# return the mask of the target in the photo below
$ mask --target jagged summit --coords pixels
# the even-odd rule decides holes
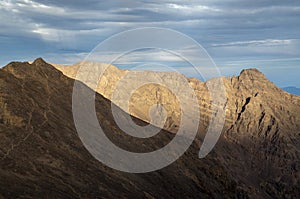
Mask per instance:
[[[258,80],[267,80],[267,79],[264,74],[257,69],[255,68],[251,68],[249,69],[244,69],[240,72],[239,79],[243,79]]]
[[[41,58],[37,58],[34,62],[12,62],[2,68],[2,70],[8,72],[18,78],[23,79],[24,77],[29,75],[38,77],[42,75],[44,79],[46,76],[46,79],[52,78],[56,78],[61,75],[62,75],[62,72],[58,71],[55,67],[45,61]],[[52,75],[51,77],[47,75],[48,73]]]
[[[38,58],[34,60],[32,64],[39,65],[44,64],[48,64],[45,60],[41,58]]]
[[[123,72],[129,71],[127,70],[121,69],[116,66],[112,65],[113,64],[108,64],[97,62],[83,61],[81,61],[76,63],[73,65],[65,65],[50,63],[54,66],[60,70],[68,76],[72,78],[76,77],[75,76],[74,73],[77,72],[79,66],[86,67],[87,69],[91,69],[93,68],[88,68],[88,66],[94,66],[92,65],[103,66],[108,66],[108,70]],[[251,68],[247,69],[244,69],[240,72],[239,77],[242,78],[250,77],[251,78],[260,78],[267,79],[264,74],[257,69],[255,68]],[[150,71],[146,70],[145,72],[156,73],[176,74],[178,74],[175,72],[158,72]],[[193,82],[197,81],[201,81],[200,80],[194,77],[189,78],[189,81]]]
[[[127,72],[128,70],[119,69],[119,68],[111,64],[100,63],[98,62],[82,61],[78,62],[73,65],[66,65],[51,63],[46,62],[43,58],[39,57],[34,60],[35,61],[29,62],[12,62],[5,66],[4,68],[10,67],[20,63],[27,63],[40,66],[41,65],[45,65],[45,64],[54,66],[60,70],[65,73],[65,75],[69,76],[74,79],[76,73],[78,69],[78,67],[83,66],[83,67],[88,66],[95,66],[93,65],[102,66],[104,67],[108,66],[108,70],[119,71]],[[257,69],[255,68],[251,68],[247,69],[243,69],[240,73],[238,77],[241,78],[249,77],[253,79],[254,77],[257,78],[262,78],[267,79],[264,74]],[[192,77],[193,78],[189,78],[189,81],[193,82],[197,81],[201,81],[199,79]],[[173,74],[171,73],[177,74],[173,72],[162,72],[164,73],[168,73]],[[160,73],[158,72],[153,72],[156,73]],[[153,71],[148,71],[151,72]]]
[[[258,69],[254,68],[250,68],[246,69],[243,69],[240,73],[240,75],[245,74],[243,73],[248,74],[262,74]]]

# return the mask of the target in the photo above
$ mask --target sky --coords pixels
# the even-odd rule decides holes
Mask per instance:
[[[0,0],[0,65],[3,66],[12,61],[29,61],[41,56],[48,62],[64,64],[72,64],[84,59],[98,44],[118,33],[136,28],[151,27],[169,28],[187,35],[199,43],[208,53],[224,76],[238,75],[243,68],[257,68],[279,87],[292,86],[300,87],[300,0],[190,0],[186,1],[172,0],[144,0],[140,1],[120,0],[103,1],[99,0],[74,0],[70,1],[54,0]],[[155,63],[174,63],[174,58],[165,52],[150,50],[141,50],[131,54],[125,59],[118,60],[115,64],[120,67],[130,68],[130,61],[136,64],[151,58],[155,59]]]

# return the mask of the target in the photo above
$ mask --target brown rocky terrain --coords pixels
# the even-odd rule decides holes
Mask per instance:
[[[299,196],[300,178],[300,97],[292,95],[278,88],[265,77],[262,73],[255,69],[248,69],[242,71],[239,76],[222,78],[226,91],[226,100],[224,107],[226,114],[225,123],[222,136],[215,149],[219,159],[231,175],[241,183],[247,184],[246,188],[251,192],[263,192],[267,194],[262,197],[287,197],[294,194]],[[150,122],[149,113],[150,107],[156,104],[162,104],[167,112],[167,121],[164,127],[168,131],[176,133],[177,128],[180,124],[180,108],[178,100],[172,92],[163,86],[155,84],[147,84],[134,91],[129,102],[129,113],[145,121]],[[122,89],[118,89],[118,97],[111,97],[117,83],[129,70],[121,70],[110,64],[100,80],[96,91],[119,105],[124,100],[123,96],[131,89],[131,85],[139,84],[138,77],[126,80],[131,82],[127,84],[121,84]],[[213,79],[206,82],[202,82],[194,78],[188,79],[190,85],[195,91],[199,101],[200,119],[199,133],[201,141],[204,135],[207,130],[212,114],[210,94],[206,85],[218,80]],[[162,73],[147,71],[143,71],[146,75],[142,78],[159,77],[163,77],[162,82],[170,80],[180,88],[183,84],[179,81],[178,74],[174,73]],[[70,66],[54,65],[66,75],[72,78],[75,78],[79,66],[83,66],[85,70],[91,70],[88,63],[80,63]]]
[[[67,77],[50,65],[46,63],[40,58],[31,64],[15,62],[9,64],[0,70],[0,151],[1,155],[0,168],[0,198],[200,198],[233,198],[237,196],[248,196],[242,186],[237,184],[216,158],[214,153],[204,159],[198,159],[198,144],[194,143],[186,153],[174,163],[169,166],[158,171],[141,174],[134,174],[117,171],[105,166],[90,155],[81,142],[76,131],[72,115],[72,91],[74,80]],[[114,122],[111,113],[111,102],[100,95],[96,95],[96,104],[97,116],[102,127],[113,142],[125,149],[138,152],[152,151],[163,146],[171,140],[173,135],[165,131],[160,132],[158,136],[147,140],[130,137],[123,133]],[[82,92],[93,92],[82,84]],[[142,120],[134,118],[135,122],[141,125],[146,125]],[[127,113],[120,111],[120,115]]]
[[[188,79],[189,83],[195,90],[199,103],[201,120],[197,139],[183,156],[171,165],[161,170],[144,174],[130,174],[111,169],[94,159],[83,146],[76,132],[72,115],[72,91],[74,80],[65,76],[51,65],[46,63],[40,58],[31,64],[14,62],[0,70],[0,152],[1,156],[0,171],[1,180],[0,197],[9,198],[123,198],[127,197],[144,198],[280,198],[299,198],[300,172],[299,152],[300,118],[300,98],[286,93],[267,80],[264,75],[255,69],[245,70],[237,77],[223,78],[227,98],[224,107],[226,111],[226,120],[222,136],[213,151],[203,159],[198,158],[199,145],[202,141],[210,121],[212,109],[207,84],[196,79]],[[167,112],[167,122],[162,131],[155,137],[147,140],[134,138],[124,134],[115,123],[111,113],[111,103],[105,97],[117,104],[122,103],[122,96],[127,92],[128,88],[121,89],[116,98],[111,98],[115,85],[126,72],[110,65],[97,87],[96,105],[97,115],[100,123],[106,131],[109,138],[122,148],[138,152],[155,150],[169,142],[177,131],[181,112],[175,95],[166,88],[155,84],[145,85],[134,92],[129,103],[130,112],[137,124],[144,125],[150,121],[148,112],[151,105],[162,104]],[[67,76],[74,78],[78,65],[66,67],[54,65]],[[165,78],[176,83],[179,74],[171,73],[164,73]],[[147,76],[157,76],[155,72],[147,71]],[[92,93],[83,84],[82,89]],[[130,84],[135,85],[134,78]]]

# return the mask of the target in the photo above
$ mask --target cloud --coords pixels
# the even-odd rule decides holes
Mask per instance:
[[[217,59],[221,58],[222,59],[226,58],[228,60],[234,61],[245,60],[243,59],[249,60],[266,59],[270,60],[271,59],[296,59],[300,57],[298,51],[300,48],[300,39],[267,39],[265,40],[257,40],[243,41],[239,41],[224,43],[212,44],[209,50],[212,55],[219,54]]]
[[[254,61],[259,60],[288,59],[298,58],[300,50],[300,0],[262,0],[258,1],[242,0],[191,0],[187,1],[171,0],[146,0],[142,1],[132,0],[125,1],[121,0],[108,1],[98,0],[74,0],[70,1],[52,0],[1,0],[0,5],[0,59],[4,62],[21,59],[31,58],[37,56],[49,57],[53,60],[56,54],[58,62],[67,63],[82,57],[77,54],[86,54],[102,41],[119,32],[134,28],[154,26],[174,29],[188,35],[200,43],[219,64],[242,60]],[[174,62],[170,56],[154,54],[161,61],[167,61]],[[136,61],[138,55],[143,56],[138,53],[135,58],[127,61]],[[189,56],[196,57],[192,50]],[[72,56],[77,57],[72,60]]]
[[[267,39],[265,40],[261,40],[243,41],[239,41],[226,43],[216,44],[212,44],[213,47],[233,46],[277,46],[288,45],[292,43],[292,39],[278,40],[280,39]]]

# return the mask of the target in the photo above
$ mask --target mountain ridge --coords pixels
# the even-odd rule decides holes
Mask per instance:
[[[286,191],[292,188],[296,191],[299,184],[299,161],[294,162],[293,159],[300,159],[299,148],[296,143],[299,143],[300,125],[300,97],[289,94],[279,88],[265,77],[261,72],[256,69],[246,69],[241,71],[240,76],[226,77],[221,77],[226,91],[226,103],[215,106],[223,106],[226,112],[225,123],[222,135],[219,141],[215,147],[215,150],[222,162],[228,170],[234,177],[250,184],[258,189],[262,188],[256,184],[260,181],[264,182],[268,178],[269,182],[260,186],[271,187],[278,182]],[[151,84],[134,92],[129,102],[130,106],[129,113],[149,123],[151,118],[147,117],[149,108],[152,105],[158,103],[163,105],[167,110],[167,120],[164,128],[171,132],[176,133],[180,122],[180,111],[178,103],[175,96],[165,89],[153,84]],[[200,119],[199,131],[198,132],[201,136],[200,140],[203,140],[210,123],[213,113],[210,96],[207,84],[217,82],[219,78],[213,78],[204,83],[195,79],[188,79],[190,85],[195,90],[199,101]],[[102,77],[105,81],[100,80],[97,92],[102,94],[107,98],[118,104],[118,100],[122,101],[122,91],[126,92],[126,87],[122,88],[117,99],[112,99],[110,96],[113,85],[127,72],[115,72],[115,67],[113,72],[106,71]],[[290,168],[294,168],[288,178],[293,180],[293,186],[287,186],[288,182],[279,176],[283,173],[288,173]],[[147,72],[146,78],[157,75],[157,72]],[[264,173],[261,173],[260,169],[268,173],[269,177],[267,178]],[[248,173],[249,177],[244,178],[242,173]],[[65,75],[69,75],[68,72],[60,68]],[[176,77],[172,72],[172,77],[176,82]],[[132,80],[131,85],[139,83]],[[274,161],[278,163],[272,165],[270,161]],[[287,147],[289,142],[293,147]],[[277,171],[273,173],[269,173],[270,170]],[[252,178],[256,179],[255,181],[249,180]],[[240,168],[239,164],[245,166]],[[108,84],[107,78],[111,81]],[[278,181],[273,179],[281,179]]]
[[[1,110],[6,106],[8,116],[0,112],[0,149],[1,153],[0,170],[1,179],[6,179],[0,181],[0,196],[4,198],[48,198],[123,198],[127,197],[146,198],[202,197],[206,198],[223,196],[228,198],[241,194],[246,194],[234,181],[214,158],[209,157],[205,160],[197,159],[197,143],[193,144],[189,150],[175,163],[159,171],[142,174],[131,174],[114,170],[99,162],[89,154],[78,137],[72,117],[72,91],[74,80],[67,77],[50,65],[44,62],[38,61],[31,64],[14,62],[0,70],[0,104]],[[103,129],[109,132],[107,136],[124,149],[142,151],[142,146],[149,151],[160,148],[162,144],[166,144],[172,136],[168,132],[164,132],[160,137],[148,142],[126,137],[113,121],[110,109],[111,103],[97,93],[96,98],[96,107],[97,115]],[[11,115],[21,119],[20,125],[16,125]],[[85,86],[82,85],[83,92],[93,92]],[[139,125],[145,125],[143,121],[134,119]]]
[[[236,197],[275,198],[285,197],[290,198],[299,196],[299,181],[300,175],[299,150],[299,98],[292,95],[286,94],[266,79],[260,79],[244,71],[242,77],[223,78],[227,92],[226,113],[226,120],[223,133],[213,151],[205,159],[198,159],[197,153],[208,126],[211,115],[209,94],[204,82],[189,80],[193,87],[198,92],[200,111],[202,115],[197,139],[187,153],[173,164],[163,170],[144,175],[125,175],[110,169],[95,161],[86,151],[78,138],[73,124],[70,105],[74,80],[69,79],[52,66],[41,60],[38,60],[32,64],[15,62],[0,70],[1,110],[7,110],[0,115],[1,139],[0,147],[3,154],[10,152],[2,162],[0,176],[9,179],[7,184],[2,184],[1,195],[14,194],[20,196],[29,196],[30,192],[40,181],[37,174],[42,175],[41,179],[55,188],[61,196],[93,196],[97,193],[105,193],[107,197],[136,194],[140,197],[146,196],[171,198],[186,194],[192,198],[200,195],[204,197],[219,197],[223,194],[228,198]],[[121,135],[110,114],[110,101],[97,95],[101,106],[96,105],[99,122],[103,124],[111,133],[112,138],[123,147],[135,150],[139,149],[127,144],[124,140],[114,134]],[[144,98],[150,105],[153,101],[165,103],[164,98],[169,102],[173,99],[166,91],[149,85],[161,98],[149,95]],[[176,129],[171,124],[176,124],[178,116],[174,113],[169,115],[169,123],[165,128],[176,134]],[[139,102],[144,93],[148,91],[146,87],[137,92],[135,102]],[[162,140],[164,144],[173,135],[164,132]],[[87,183],[86,179],[92,179],[94,183],[101,183],[100,188]],[[63,165],[66,169],[70,163],[79,165],[64,171],[59,165]],[[154,185],[163,183],[166,190],[153,191],[159,187]],[[162,147],[157,141],[152,140],[150,146]],[[145,113],[144,109],[133,103],[132,107]],[[88,171],[84,172],[82,162],[88,162]],[[140,141],[132,140],[133,145],[143,146]],[[173,189],[174,184],[182,184],[178,191]],[[169,105],[170,110],[176,110],[176,103]],[[136,191],[145,189],[146,184],[150,187],[145,193]],[[45,187],[39,185],[39,193],[45,192]],[[92,176],[92,172],[103,172],[103,175]],[[29,189],[21,191],[26,181]],[[55,196],[55,192],[48,191],[49,196]],[[21,165],[25,162],[30,162],[27,167]],[[72,154],[76,157],[72,162],[70,158]],[[77,177],[76,173],[82,175],[81,180]],[[77,179],[82,188],[72,178]],[[119,189],[120,194],[112,192]],[[32,134],[32,129],[39,132]],[[121,186],[116,182],[121,179]],[[111,84],[104,88],[112,88]],[[136,119],[139,124],[144,122]],[[112,182],[107,181],[108,175]],[[30,141],[30,145],[23,144]],[[65,147],[60,149],[59,144]],[[17,148],[22,147],[22,152]],[[170,183],[168,186],[163,181]],[[161,175],[165,178],[157,177]],[[49,176],[44,173],[48,172]],[[94,191],[89,186],[93,187]]]

